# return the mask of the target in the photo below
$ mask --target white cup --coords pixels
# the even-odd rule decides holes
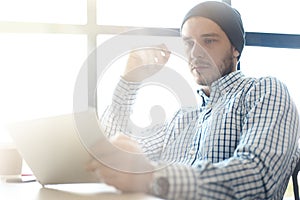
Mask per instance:
[[[15,146],[12,144],[0,144],[0,176],[10,176],[21,175],[22,167],[22,158]]]

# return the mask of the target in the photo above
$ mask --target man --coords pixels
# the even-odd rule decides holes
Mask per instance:
[[[133,173],[121,171],[112,168],[96,160],[92,161],[89,165],[89,169],[97,173],[101,180],[125,192],[145,192],[165,198],[172,199],[282,199],[291,174],[299,158],[298,142],[299,136],[299,121],[296,107],[292,101],[285,85],[275,78],[247,78],[236,68],[244,46],[244,31],[240,15],[237,11],[224,3],[211,1],[198,4],[187,13],[181,28],[181,34],[186,47],[190,70],[198,84],[203,86],[200,94],[204,99],[203,104],[196,108],[179,110],[172,120],[164,125],[151,137],[141,140],[135,140],[123,135],[113,138],[111,142],[120,148],[137,153],[144,152],[148,155],[139,161],[147,169],[145,173]],[[103,118],[102,123],[108,135],[113,136],[120,131],[128,135],[128,121],[135,96],[141,81],[160,70],[160,66],[145,70],[142,66],[149,66],[153,60],[163,66],[169,58],[170,54],[165,46],[161,45],[159,50],[147,50],[130,53],[125,72],[116,89],[112,104]],[[121,159],[121,165],[137,165],[131,159]]]

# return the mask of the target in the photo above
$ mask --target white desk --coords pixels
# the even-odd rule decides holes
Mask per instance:
[[[37,182],[23,183],[6,183],[0,182],[0,199],[3,200],[103,200],[158,200],[158,198],[143,194],[123,194],[119,192],[113,188],[108,186],[104,184],[79,184],[57,185],[51,185],[44,188]]]

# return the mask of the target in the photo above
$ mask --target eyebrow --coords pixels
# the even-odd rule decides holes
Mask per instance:
[[[215,33],[205,33],[207,34],[202,34],[201,37],[221,37],[219,34]]]

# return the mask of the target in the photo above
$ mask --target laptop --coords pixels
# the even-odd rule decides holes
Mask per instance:
[[[97,141],[101,140],[104,136],[99,126],[97,117],[95,112],[88,111],[86,112],[69,114],[19,122],[9,125],[8,129],[12,137],[19,152],[35,176],[38,182],[43,185],[56,184],[83,183],[95,183],[100,181],[90,172],[86,171],[86,164],[93,158],[89,152],[89,148]]]

